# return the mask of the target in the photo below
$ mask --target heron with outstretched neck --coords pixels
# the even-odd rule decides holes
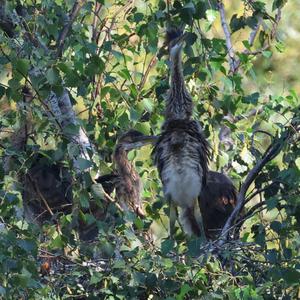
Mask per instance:
[[[206,184],[206,180],[208,169],[209,145],[203,133],[199,122],[192,118],[193,106],[193,101],[186,87],[183,74],[182,59],[182,49],[185,37],[182,31],[177,29],[171,29],[167,31],[167,39],[170,61],[170,89],[166,100],[165,121],[162,127],[162,131],[156,144],[154,150],[154,161],[158,168],[159,174],[162,182],[164,194],[170,208],[169,216],[170,222],[170,235],[174,236],[175,224],[177,218],[182,226],[185,233],[190,236],[193,235],[205,237],[202,217],[198,203],[198,198],[204,185]],[[178,218],[177,215],[177,206],[180,209]]]

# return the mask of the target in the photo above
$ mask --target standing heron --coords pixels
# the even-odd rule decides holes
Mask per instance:
[[[182,47],[185,35],[179,30],[167,30],[167,41],[169,45],[170,67],[171,74],[170,79],[170,89],[166,100],[165,121],[162,127],[162,131],[154,149],[154,161],[158,168],[159,173],[163,186],[163,191],[170,208],[169,218],[170,220],[170,235],[173,236],[175,229],[175,224],[177,217],[177,207],[180,207],[179,220],[186,234],[190,236],[193,234],[199,236],[205,237],[202,218],[197,200],[206,181],[208,169],[209,145],[204,136],[200,124],[192,118],[193,104],[192,99],[186,88],[184,80],[182,64]]]
[[[156,141],[156,136],[147,136],[135,130],[129,130],[120,137],[114,151],[113,157],[116,167],[116,172],[112,174],[101,176],[95,180],[100,183],[101,183],[104,189],[110,194],[115,186],[116,192],[116,197],[119,204],[124,211],[132,211],[141,217],[145,216],[141,201],[141,195],[142,184],[139,175],[134,166],[128,159],[128,152],[131,150],[136,149],[148,144],[151,144]]]

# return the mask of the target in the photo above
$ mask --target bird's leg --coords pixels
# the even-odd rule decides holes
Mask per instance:
[[[200,229],[200,234],[204,241],[206,241],[206,237],[203,222],[203,220],[200,208],[198,199],[196,199],[194,207],[194,215],[197,223]]]
[[[173,239],[175,234],[175,224],[177,217],[177,212],[176,207],[173,202],[170,196],[168,196],[167,201],[168,201],[169,209],[169,224],[170,238]]]

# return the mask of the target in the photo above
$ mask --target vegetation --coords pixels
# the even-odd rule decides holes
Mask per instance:
[[[300,160],[299,135],[300,101],[298,96],[297,71],[292,63],[288,67],[278,63],[290,50],[281,38],[286,27],[279,28],[296,7],[284,0],[262,1],[211,1],[197,0],[165,1],[161,0],[135,1],[34,0],[8,1],[0,0],[0,83],[1,127],[0,154],[2,158],[0,171],[0,299],[258,299],[300,299],[300,196]],[[239,191],[237,207],[225,226],[219,239],[205,244],[201,239],[186,238],[178,227],[175,241],[167,238],[167,210],[156,170],[151,159],[151,146],[129,153],[145,185],[142,195],[147,216],[143,219],[122,211],[93,179],[98,175],[113,172],[112,152],[119,134],[133,127],[146,134],[159,134],[163,120],[164,96],[168,89],[168,57],[163,50],[164,32],[168,24],[185,25],[187,39],[184,51],[184,75],[195,104],[194,115],[201,123],[213,150],[211,169],[229,173]],[[37,155],[69,172],[72,189],[72,208],[67,211],[47,209],[48,218],[41,223],[24,218],[24,188],[25,176],[35,163]],[[99,229],[97,238],[89,242],[82,240],[91,226]],[[272,68],[274,72],[275,85],[268,81]],[[283,93],[279,87],[280,81],[287,81]],[[149,238],[149,229],[154,237]]]

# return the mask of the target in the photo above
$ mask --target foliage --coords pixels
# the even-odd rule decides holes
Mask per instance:
[[[7,299],[226,299],[296,299],[299,295],[300,268],[299,255],[300,206],[299,189],[300,175],[299,136],[294,136],[284,144],[284,133],[296,131],[299,120],[299,98],[292,89],[282,95],[274,95],[262,90],[252,90],[248,87],[249,81],[259,81],[257,61],[271,61],[273,51],[281,52],[283,43],[276,34],[275,14],[287,1],[234,1],[240,7],[228,17],[228,25],[232,34],[241,34],[235,53],[238,70],[233,73],[228,62],[228,49],[224,35],[215,35],[216,31],[222,32],[218,1],[109,1],[24,0],[7,2],[5,7],[14,36],[8,30],[0,31],[1,96],[1,157],[14,157],[9,174],[1,164],[0,216],[2,224],[0,235],[0,298]],[[215,242],[206,245],[199,239],[186,239],[178,228],[176,241],[168,240],[164,228],[166,207],[162,198],[161,186],[150,158],[150,148],[129,154],[140,174],[144,184],[143,196],[148,217],[142,220],[129,213],[122,214],[113,203],[107,204],[104,200],[103,191],[94,186],[92,179],[98,171],[105,175],[113,170],[111,155],[118,135],[132,127],[147,134],[158,134],[163,120],[164,96],[168,88],[168,61],[162,50],[165,26],[170,23],[179,25],[183,22],[188,33],[184,54],[184,74],[195,104],[194,115],[200,121],[213,149],[212,169],[228,171],[238,187],[269,146],[276,142],[282,146],[280,153],[260,172],[251,186],[244,212],[245,219],[238,239],[225,243],[219,256],[212,251]],[[40,226],[22,219],[18,212],[22,204],[22,178],[33,163],[37,152],[52,163],[60,163],[72,171],[74,211],[65,214],[55,213],[51,220]],[[79,131],[77,126],[58,127],[45,101],[51,91],[61,96],[65,87],[69,90],[81,125],[96,148],[89,158],[79,161],[80,174],[75,172],[73,159],[80,151],[75,143],[66,137]],[[18,131],[25,119],[33,123],[25,149],[16,148],[9,132]],[[94,225],[99,229],[98,240],[89,243],[79,240],[77,230],[83,224],[87,227]],[[34,100],[24,107],[22,89],[25,84],[32,90]],[[91,212],[95,201],[99,208],[108,210],[107,216],[100,219]],[[254,42],[249,44],[249,35],[262,19],[263,23]],[[150,224],[157,241],[154,245],[147,236]],[[80,9],[73,19],[74,6],[79,3]],[[68,34],[62,39],[63,30],[69,24]],[[50,272],[45,266],[45,261],[50,263]]]

